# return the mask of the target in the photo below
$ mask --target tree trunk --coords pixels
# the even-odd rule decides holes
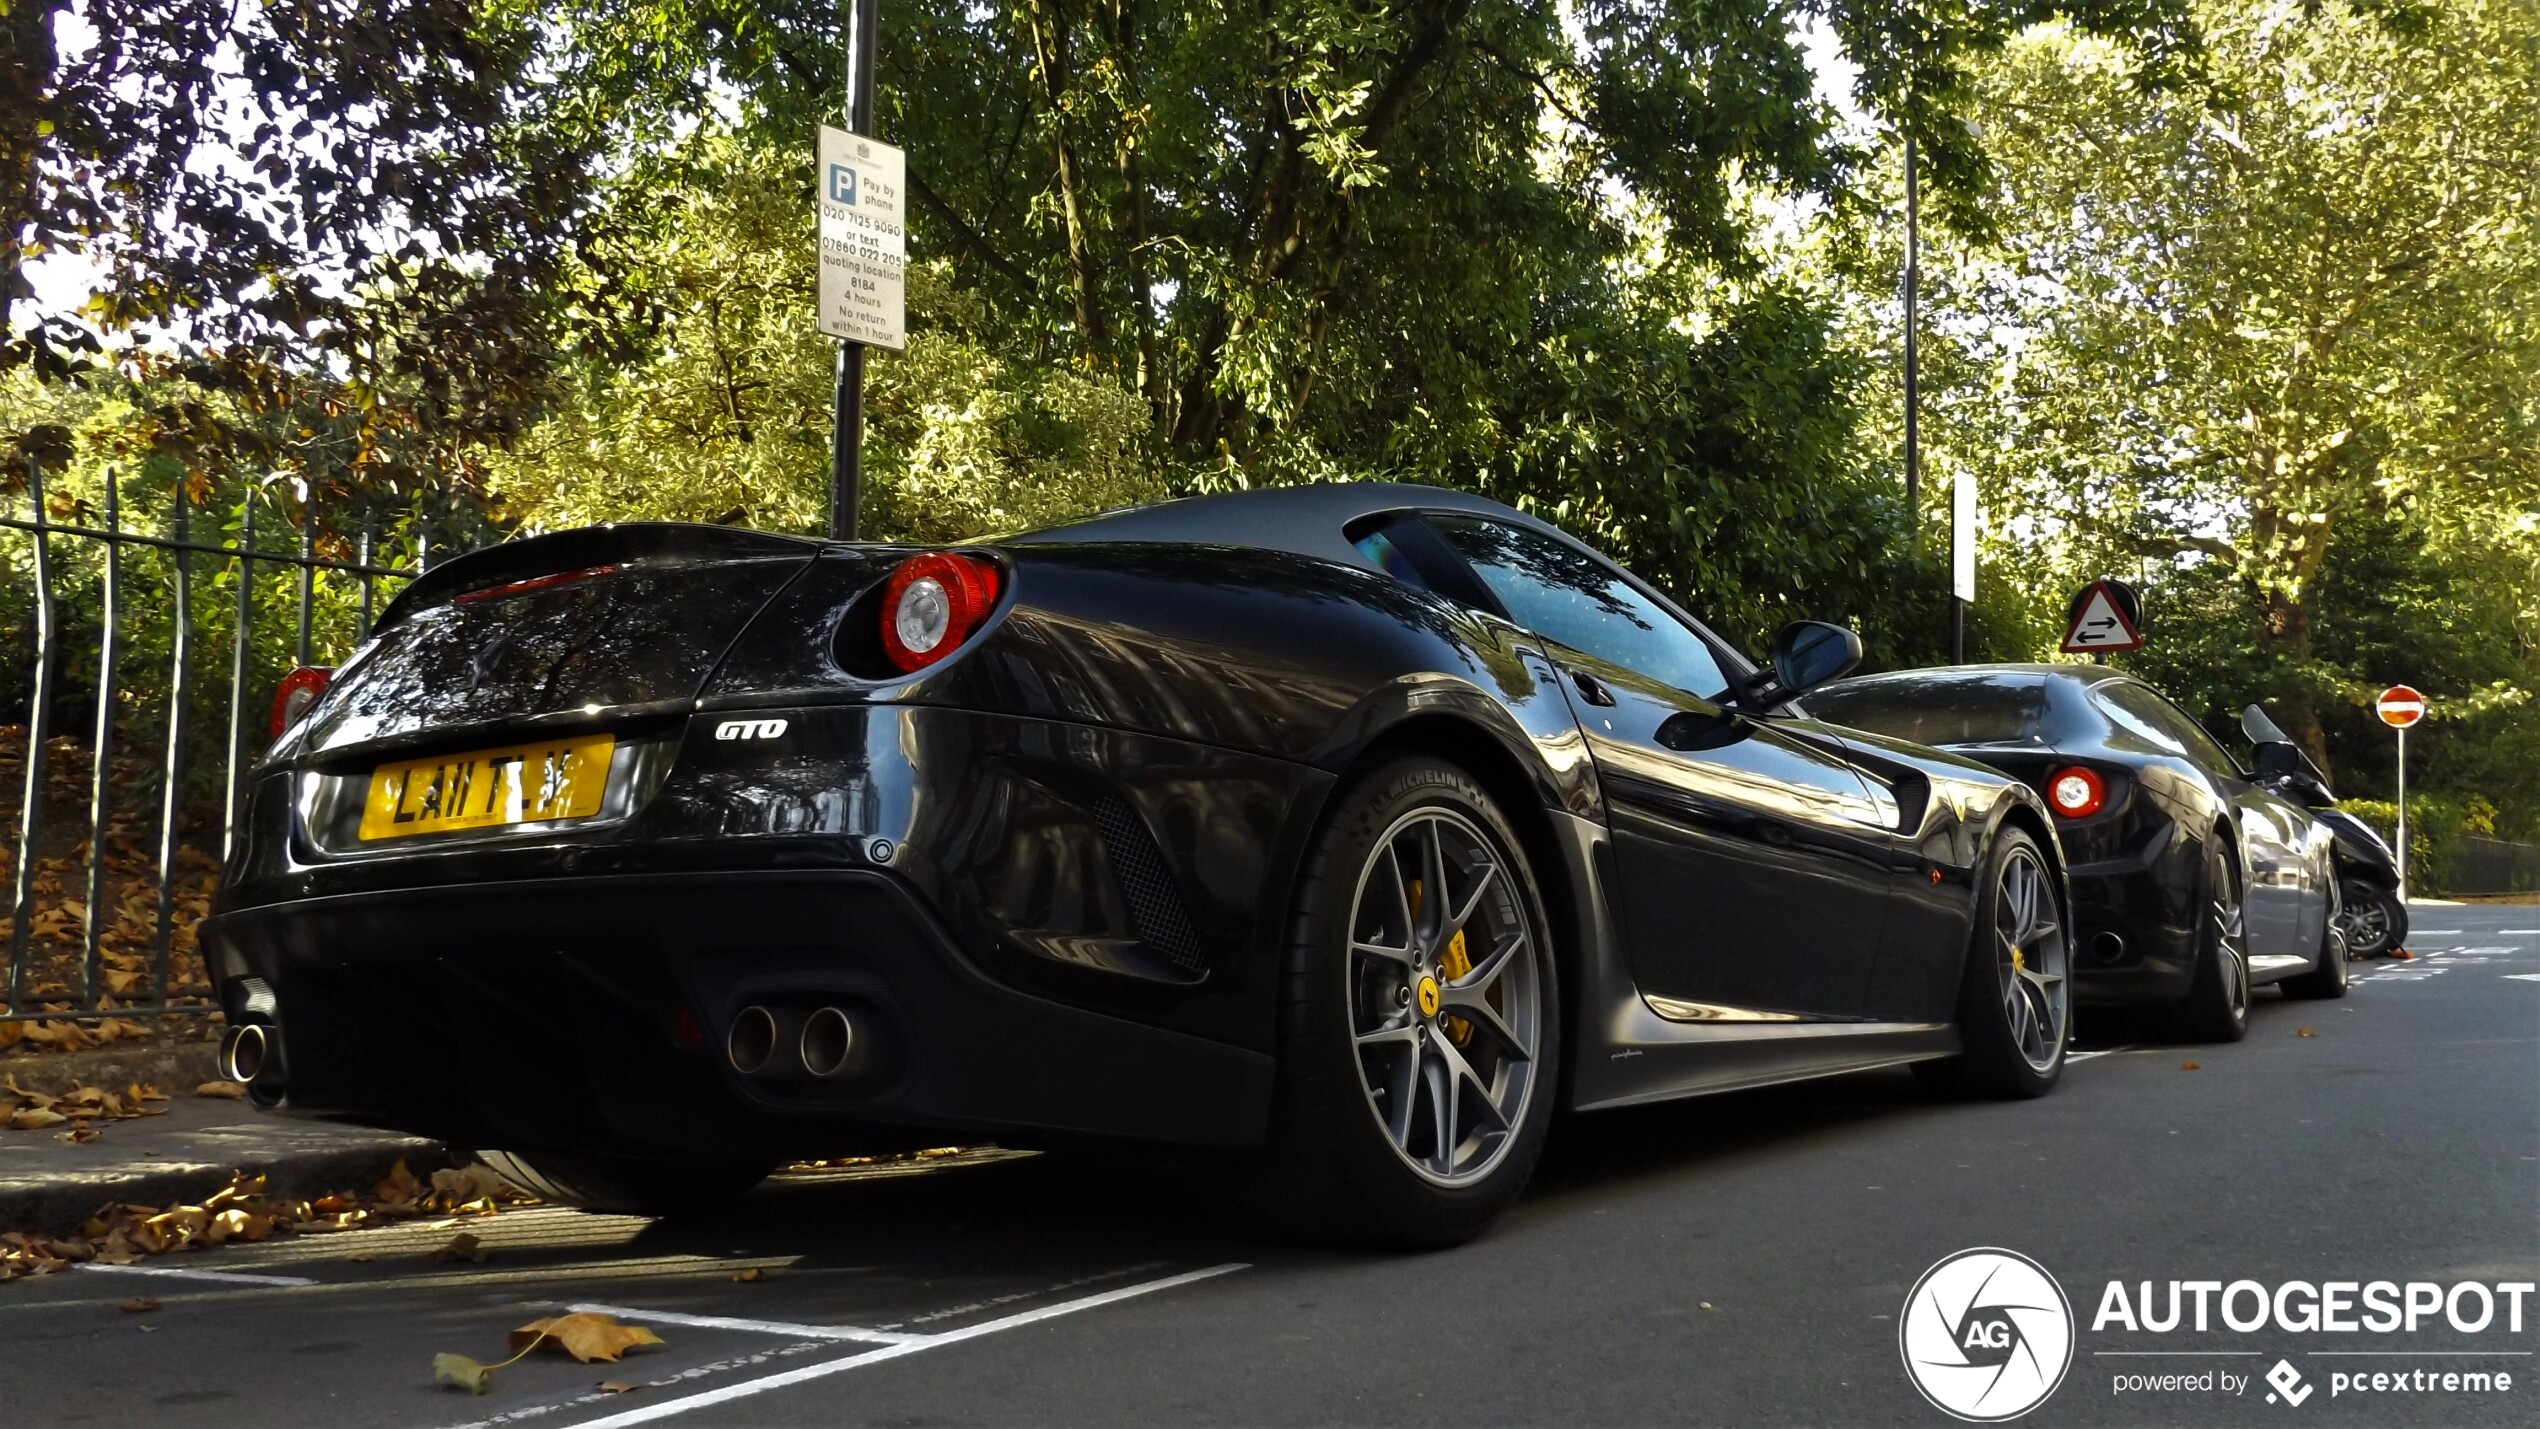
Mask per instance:
[[[0,335],[11,331],[14,304],[29,291],[23,274],[27,229],[36,222],[39,193],[39,157],[46,141],[37,128],[46,118],[47,99],[53,93],[57,58],[52,21],[60,5],[20,1],[0,14],[0,126]],[[11,365],[25,354],[0,356],[0,366]]]
[[[1064,15],[1054,15],[1045,0],[1032,0],[1026,7],[1027,23],[1052,127],[1057,185],[1065,231],[1073,310],[1081,358],[1089,367],[1102,365],[1104,341],[1092,247],[1085,215],[1082,166],[1068,131],[1068,119],[1064,105],[1072,81],[1069,39]]]

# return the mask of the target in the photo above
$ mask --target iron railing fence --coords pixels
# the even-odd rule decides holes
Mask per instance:
[[[2465,834],[2453,855],[2446,891],[2464,894],[2508,894],[2540,891],[2540,845],[2504,840],[2482,835]]]
[[[179,882],[189,826],[207,838],[215,798],[222,859],[235,839],[246,772],[263,748],[265,690],[254,659],[259,636],[282,639],[301,666],[339,658],[367,637],[383,586],[410,579],[433,561],[427,507],[374,501],[325,514],[293,484],[250,485],[233,511],[220,512],[210,540],[195,536],[205,512],[179,484],[160,523],[128,524],[111,471],[87,522],[49,515],[42,470],[28,462],[25,515],[0,509],[0,531],[20,535],[31,580],[14,643],[32,646],[11,884],[6,982],[0,993],[0,1023],[147,1016],[207,1008],[212,992],[197,956],[186,951],[193,907],[180,907]],[[77,692],[63,689],[65,656],[93,660],[88,716],[69,737],[87,736],[86,848],[79,859],[80,899],[69,898],[68,858],[42,858],[62,837],[46,823],[49,762],[65,714],[77,714]],[[111,866],[108,837],[119,799],[144,801],[152,853],[139,891],[147,902],[146,959],[130,949],[132,918],[124,919],[124,947],[105,949],[112,884],[137,881]],[[156,736],[144,757],[157,776],[137,794],[117,787],[117,740],[136,733]],[[228,615],[227,689],[203,689],[199,632]],[[189,766],[190,715],[209,705],[218,733],[216,782]],[[130,635],[144,614],[164,628],[164,648],[141,679],[124,679],[135,657]],[[63,605],[93,596],[95,648],[72,648]],[[79,906],[76,937],[67,937],[63,916],[42,917],[39,894],[48,890]],[[296,538],[296,550],[259,547],[258,527],[279,524]],[[259,596],[260,574],[285,574],[288,594],[279,602]],[[381,560],[384,533],[399,535],[411,566]],[[317,620],[322,601],[351,619]],[[64,571],[62,542],[82,557]],[[213,790],[189,797],[189,777]],[[234,514],[235,539],[217,528]],[[153,565],[162,578],[134,584]]]

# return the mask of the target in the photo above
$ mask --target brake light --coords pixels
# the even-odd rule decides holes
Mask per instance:
[[[1000,578],[997,566],[983,557],[934,551],[911,558],[893,572],[886,585],[881,610],[881,641],[888,658],[901,672],[913,672],[948,656],[983,622],[996,603]]]
[[[2047,782],[2048,799],[2057,814],[2067,818],[2082,818],[2099,812],[2106,803],[2106,784],[2099,774],[2085,767],[2070,766],[2050,772]]]
[[[624,568],[618,564],[607,564],[551,574],[465,591],[453,597],[453,604],[467,604],[519,595],[611,574]]]
[[[300,720],[326,689],[331,679],[331,667],[304,667],[296,668],[284,677],[277,689],[271,712],[271,733],[276,739]]]

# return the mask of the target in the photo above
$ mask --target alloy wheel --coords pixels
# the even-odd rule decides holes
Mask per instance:
[[[2217,959],[2231,1016],[2236,1021],[2245,1020],[2251,996],[2246,947],[2245,914],[2237,879],[2225,868],[2216,869],[2215,892],[2209,912],[2213,924]]]
[[[1504,857],[1475,824],[1453,810],[1427,806],[1402,815],[1376,842],[1360,874],[1352,908],[1347,966],[1352,1033],[1366,1101],[1399,1157],[1424,1179],[1441,1186],[1468,1185],[1490,1174],[1514,1144],[1536,1085],[1545,1009],[1541,940]]]
[[[2054,1067],[2065,1042],[2069,1010],[2067,983],[2068,944],[2058,917],[2058,905],[2048,873],[2034,853],[2024,847],[2014,849],[2004,863],[1997,897],[2002,1003],[2016,1047],[2031,1069],[2044,1073]]]
[[[2350,957],[2368,957],[2383,950],[2389,942],[2390,928],[2387,911],[2376,896],[2350,897],[2343,901],[2338,920]]]

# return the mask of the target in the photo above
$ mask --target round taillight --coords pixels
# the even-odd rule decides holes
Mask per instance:
[[[978,556],[938,552],[913,557],[896,568],[886,584],[881,612],[881,644],[892,663],[903,672],[914,672],[950,654],[982,623],[996,603],[999,575],[995,564]]]
[[[2084,767],[2073,766],[2052,771],[2047,781],[2048,798],[2056,813],[2066,818],[2082,818],[2098,812],[2105,806],[2106,786],[2100,775]]]
[[[271,712],[271,733],[276,739],[300,720],[326,689],[331,677],[331,667],[297,667],[284,677],[277,689]]]

